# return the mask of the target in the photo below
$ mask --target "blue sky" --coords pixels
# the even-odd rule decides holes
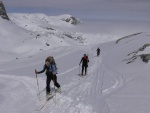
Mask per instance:
[[[76,17],[84,19],[116,19],[135,20],[149,21],[150,19],[150,0],[2,0],[5,6],[7,13],[43,13],[51,16],[56,15],[66,14],[70,14]]]

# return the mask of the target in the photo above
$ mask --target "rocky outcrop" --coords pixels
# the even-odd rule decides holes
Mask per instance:
[[[139,51],[143,51],[146,47],[150,46],[150,44],[146,43],[148,44],[146,44],[139,49]]]
[[[74,17],[72,16],[71,16],[67,18],[62,18],[62,21],[64,21],[68,23],[70,22],[71,24],[75,25],[79,23],[80,23],[80,21]]]
[[[141,58],[143,62],[148,63],[148,62],[150,59],[150,54],[145,54],[137,55],[140,51],[144,51],[146,48],[150,46],[150,44],[148,43],[146,44],[145,44],[136,51],[133,52],[128,54],[127,56],[132,56],[132,57],[124,60],[122,61],[127,61],[127,64],[134,62],[139,56]]]
[[[140,56],[143,62],[147,63],[150,59],[150,54],[144,54],[140,55]],[[146,47],[150,46],[150,44],[146,44],[138,50],[143,51]]]
[[[141,55],[140,55],[143,62],[148,63],[148,62],[150,59],[150,54],[143,54]]]
[[[10,20],[7,14],[4,6],[1,0],[0,2],[0,15],[3,19]]]
[[[64,33],[63,35],[69,38],[70,38],[75,40],[80,42],[78,43],[83,43],[83,39],[82,36],[78,35],[76,35],[69,33]]]

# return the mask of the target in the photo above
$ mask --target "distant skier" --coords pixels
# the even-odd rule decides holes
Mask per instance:
[[[100,50],[101,51],[99,47],[98,48],[96,51],[97,51],[97,56],[101,55],[100,54]]]
[[[87,73],[87,69],[89,60],[87,55],[85,53],[83,57],[82,57],[80,62],[79,65],[82,63],[82,73],[81,73],[83,76],[83,72],[85,68],[85,76]]]
[[[44,64],[43,70],[39,71],[39,73],[36,69],[35,72],[36,74],[40,74],[44,72],[46,69],[46,74],[47,78],[46,83],[46,91],[47,95],[50,95],[50,83],[52,79],[53,81],[55,86],[58,88],[57,91],[61,91],[60,86],[60,85],[57,81],[57,75],[56,77],[57,71],[56,66],[54,61],[52,64],[48,58],[45,60],[45,66]]]

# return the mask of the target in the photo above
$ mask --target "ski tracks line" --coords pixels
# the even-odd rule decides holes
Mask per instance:
[[[104,96],[111,93],[115,91],[124,85],[125,81],[125,79],[123,75],[123,74],[120,73],[116,71],[109,67],[110,66],[105,65],[105,68],[107,73],[106,74],[114,78],[115,80],[115,84],[110,87],[106,89],[102,90],[102,93]]]
[[[5,69],[0,69],[0,71],[10,71],[11,70],[24,68],[32,65],[33,66],[38,64],[43,63],[43,59],[42,61],[38,61],[31,63],[31,62],[27,64],[23,65],[19,65],[14,67],[9,68],[11,67],[7,68],[5,66]],[[72,53],[79,50],[79,48],[73,48],[73,50],[71,50],[68,52],[66,52],[60,55],[56,56],[55,55],[55,60],[61,57]],[[21,60],[22,60],[22,59],[21,58]],[[18,61],[18,60],[17,59],[17,61]],[[3,68],[3,67],[2,66],[2,68]]]

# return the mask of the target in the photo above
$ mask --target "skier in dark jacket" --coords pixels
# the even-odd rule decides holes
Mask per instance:
[[[40,74],[44,72],[46,69],[46,74],[47,78],[46,83],[46,93],[49,94],[50,94],[50,84],[51,80],[53,80],[54,84],[58,89],[56,90],[61,91],[59,83],[57,81],[57,75],[56,77],[57,70],[55,64],[51,64],[49,61],[45,60],[45,66],[44,64],[43,70],[39,71],[39,73],[36,69],[35,72],[36,74]]]
[[[87,69],[89,60],[87,55],[85,53],[81,60],[79,64],[79,66],[82,62],[82,74],[83,76],[83,72],[85,68],[85,76],[87,73]]]
[[[101,51],[99,47],[98,48],[96,51],[97,51],[97,56],[101,55],[100,54],[100,50]]]

